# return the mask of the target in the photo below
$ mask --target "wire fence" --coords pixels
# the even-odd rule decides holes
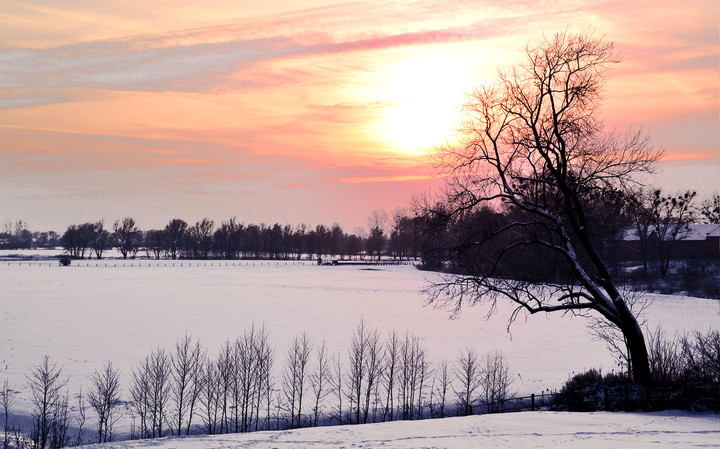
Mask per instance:
[[[4,265],[8,266],[45,267],[59,266],[64,268],[93,267],[180,267],[230,267],[253,266],[319,266],[316,260],[246,260],[224,261],[198,261],[186,260],[182,261],[154,260],[99,260],[95,261],[74,259],[68,265],[64,265],[56,259],[52,260],[29,260],[21,261],[13,260],[0,262],[0,266]],[[333,265],[322,265],[323,267],[330,266],[359,266],[363,265],[376,266],[405,265],[415,265],[415,261],[398,260],[360,261],[341,261]]]

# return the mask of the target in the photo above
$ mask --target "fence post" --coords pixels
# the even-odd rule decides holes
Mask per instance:
[[[535,393],[531,394],[531,411],[535,411]]]

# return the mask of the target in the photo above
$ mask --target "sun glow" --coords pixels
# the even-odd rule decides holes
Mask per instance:
[[[410,155],[421,155],[430,152],[433,148],[451,138],[461,117],[461,107],[465,99],[465,93],[473,86],[473,81],[458,58],[436,54],[418,56],[390,65],[385,72],[381,93],[389,105],[376,125],[377,138],[385,143],[392,152]]]

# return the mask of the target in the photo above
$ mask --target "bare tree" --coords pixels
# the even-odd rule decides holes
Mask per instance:
[[[668,272],[674,245],[676,241],[686,237],[688,230],[688,226],[693,217],[692,203],[697,193],[693,191],[688,191],[675,195],[663,195],[659,188],[652,193],[650,208],[652,216],[654,231],[657,235],[659,270],[661,277],[665,277]]]
[[[219,419],[219,433],[230,433],[230,404],[233,380],[235,376],[234,349],[233,344],[228,340],[221,349],[217,362],[217,371],[216,384],[220,414]]]
[[[371,214],[368,218],[368,226],[370,230],[370,234],[367,239],[367,248],[371,258],[374,253],[379,260],[386,241],[386,230],[389,219],[387,212],[383,210],[373,210]]]
[[[68,424],[67,411],[67,395],[63,392],[68,382],[68,378],[64,376],[62,366],[58,366],[56,362],[51,363],[49,356],[45,356],[42,362],[33,366],[27,378],[28,385],[30,389],[33,409],[33,427],[31,436],[35,446],[40,449],[60,447],[64,446]]]
[[[517,305],[512,321],[523,311],[530,314],[545,312],[597,313],[618,328],[625,335],[632,361],[631,372],[638,382],[649,381],[648,356],[643,333],[594,243],[586,213],[588,199],[608,189],[622,190],[633,184],[635,174],[649,171],[661,154],[648,147],[646,140],[638,134],[603,133],[598,111],[607,67],[620,61],[613,45],[589,35],[563,32],[526,51],[528,62],[502,74],[497,84],[474,91],[465,107],[466,120],[459,129],[457,145],[444,147],[440,153],[440,163],[447,175],[447,187],[437,213],[450,222],[458,222],[482,207],[506,210],[507,221],[456,242],[447,242],[449,254],[462,255],[464,275],[450,276],[428,289],[431,303],[451,305],[458,314],[463,304],[489,303],[492,309],[499,298],[508,299]],[[546,255],[555,268],[553,277],[529,280],[506,262],[523,254],[522,260],[535,260]]]
[[[138,229],[135,223],[135,220],[129,217],[127,217],[120,220],[116,220],[113,226],[114,236],[116,244],[125,260],[129,254],[132,258],[137,250],[141,233]]]
[[[349,385],[348,394],[349,410],[352,422],[357,424],[367,421],[369,410],[369,404],[371,392],[378,375],[380,355],[379,334],[377,329],[368,329],[365,320],[361,319],[353,335],[348,353],[349,364],[348,369],[348,379]]]
[[[261,419],[261,407],[265,404],[265,429],[269,430],[270,426],[271,402],[273,387],[272,373],[274,361],[274,351],[270,346],[268,340],[269,334],[264,325],[259,330],[255,332],[253,340],[255,354],[257,359],[254,371],[255,375],[254,396],[255,417],[254,430],[259,430]]]
[[[173,410],[173,424],[170,429],[173,434],[180,435],[184,432],[187,436],[190,431],[197,401],[201,387],[201,372],[204,366],[204,354],[199,341],[194,340],[187,334],[176,342],[175,350],[171,356],[171,363],[172,367],[171,374],[172,379],[171,392],[171,399]]]
[[[300,336],[295,337],[287,354],[283,378],[283,392],[288,405],[288,411],[290,415],[289,424],[290,428],[302,427],[302,404],[307,381],[307,368],[309,361],[312,346],[305,331]]]
[[[704,200],[701,205],[700,210],[701,215],[707,223],[716,224],[720,224],[720,192],[714,192],[711,197]]]
[[[212,237],[214,225],[214,221],[207,218],[205,218],[201,221],[196,223],[187,229],[187,234],[193,257],[197,259],[208,259],[212,246]]]
[[[174,260],[177,258],[187,227],[187,223],[181,219],[173,219],[165,226],[164,233],[166,247],[169,257]]]
[[[383,363],[383,348],[380,342],[380,335],[378,329],[371,329],[366,334],[366,339],[367,355],[365,359],[365,368],[366,378],[363,409],[363,423],[367,423],[369,416],[371,399],[374,393],[377,389],[382,371]]]
[[[343,399],[345,395],[344,386],[345,388],[344,379],[344,368],[341,351],[335,356],[333,358],[331,364],[332,374],[330,379],[333,391],[334,391],[337,399],[336,404],[335,413],[334,413],[339,425],[342,425],[344,421],[343,408]]]
[[[485,405],[486,413],[497,413],[503,411],[506,403],[510,395],[509,389],[512,381],[509,367],[501,352],[487,353],[484,358],[485,366],[482,372],[482,381],[481,400]]]
[[[458,389],[454,390],[457,397],[457,411],[459,415],[466,416],[472,415],[474,411],[473,407],[477,399],[478,391],[481,387],[482,381],[482,368],[481,363],[475,351],[466,347],[459,357],[454,372],[455,376],[458,382]]]
[[[139,428],[134,426],[133,438],[138,438],[142,439],[151,437],[151,420],[150,415],[151,401],[150,397],[151,393],[151,367],[149,357],[146,357],[143,362],[134,367],[132,371],[132,379],[130,389],[130,395],[132,403],[133,412],[137,415],[139,422]]]
[[[400,413],[403,420],[410,420],[414,419],[418,411],[418,404],[420,404],[423,386],[427,372],[426,358],[424,349],[420,343],[419,337],[410,334],[406,332],[405,337],[401,342],[400,346],[398,379],[399,401]]]
[[[97,427],[98,443],[112,442],[113,438],[113,433],[114,425],[118,419],[117,410],[121,403],[120,390],[119,372],[113,367],[112,362],[108,361],[101,371],[95,370],[91,378],[91,388],[87,395],[87,399],[88,403],[97,416]]]
[[[75,446],[80,446],[83,444],[84,436],[84,427],[86,419],[86,407],[85,398],[81,387],[79,392],[77,396],[77,407],[78,413],[76,417],[77,436],[76,437]]]
[[[322,401],[330,394],[329,383],[331,374],[330,369],[330,360],[327,353],[324,339],[316,351],[316,365],[314,370],[310,377],[310,385],[313,393],[314,403],[312,411],[313,413],[312,425],[318,427],[320,417],[322,416]]]
[[[110,235],[108,231],[104,229],[104,221],[102,219],[92,224],[92,233],[91,246],[97,258],[97,259],[101,259],[103,253],[107,246]]]
[[[166,425],[169,420],[168,406],[171,392],[171,364],[169,355],[162,348],[157,348],[138,365],[133,370],[133,379],[130,391],[134,409],[140,419],[140,427],[138,435],[141,438],[153,438],[165,436],[167,429]]]
[[[0,390],[0,405],[2,409],[4,419],[3,434],[3,449],[8,449],[11,441],[11,429],[9,423],[9,413],[16,399],[18,392],[10,388],[9,382],[6,378]]]
[[[397,330],[394,329],[389,335],[388,339],[385,345],[385,368],[383,371],[382,380],[386,394],[384,408],[381,419],[383,422],[387,420],[393,421],[395,414],[395,389],[400,361],[400,339]]]
[[[446,413],[447,395],[450,388],[452,388],[452,383],[449,370],[449,365],[447,360],[443,360],[436,371],[436,379],[437,387],[433,389],[433,394],[438,395],[439,407],[439,418],[443,418],[446,417]]]
[[[203,426],[206,432],[211,435],[218,433],[218,426],[220,411],[220,393],[218,388],[219,380],[218,365],[212,360],[207,359],[203,371],[202,394],[200,398],[201,417],[203,422]]]

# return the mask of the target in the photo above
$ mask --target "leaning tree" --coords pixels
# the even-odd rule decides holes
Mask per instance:
[[[620,59],[612,44],[586,33],[563,32],[545,40],[540,46],[526,48],[527,62],[499,75],[496,84],[479,88],[471,93],[463,110],[465,119],[459,128],[456,143],[440,147],[439,159],[448,181],[439,201],[423,212],[443,216],[450,231],[444,251],[456,264],[457,273],[428,288],[431,303],[454,307],[458,313],[463,304],[488,303],[493,311],[497,301],[505,297],[517,305],[510,322],[521,313],[556,312],[594,315],[618,329],[624,338],[630,361],[629,371],[637,382],[649,381],[648,353],[642,331],[627,299],[619,288],[603,258],[595,236],[596,230],[591,209],[598,198],[624,191],[632,185],[637,173],[650,171],[660,156],[640,133],[605,133],[598,111],[608,68]],[[488,216],[488,210],[497,212],[485,225],[473,225],[473,217]],[[542,276],[534,276],[528,271],[548,267]]]

